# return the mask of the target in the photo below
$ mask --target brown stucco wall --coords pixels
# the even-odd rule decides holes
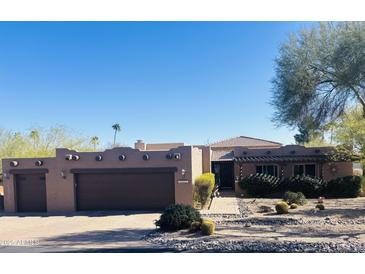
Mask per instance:
[[[184,143],[161,143],[159,144],[146,144],[146,150],[169,150],[175,148],[177,148],[181,146],[184,146]]]
[[[203,154],[201,149],[194,147],[192,151],[192,159],[191,164],[192,176],[193,182],[192,180],[193,185],[195,183],[195,179],[203,173],[203,167],[202,154]]]
[[[322,173],[323,171],[323,179],[327,181],[329,181],[338,177],[342,177],[347,176],[354,175],[354,172],[352,162],[338,162],[334,163],[327,163],[323,164]]]
[[[202,152],[202,172],[205,173],[210,173],[211,171],[212,152],[212,151],[210,146],[206,146],[200,145],[202,146],[194,146],[195,148],[199,148]]]
[[[4,179],[4,194],[5,198],[4,205],[7,212],[16,212],[16,205],[14,183],[14,176],[8,173],[11,169],[15,170],[28,169],[48,169],[49,171],[46,175],[47,207],[49,212],[66,211],[75,211],[75,198],[74,175],[70,173],[70,169],[81,168],[143,168],[166,167],[176,167],[175,178],[175,203],[192,204],[192,191],[194,178],[202,173],[202,153],[200,149],[189,146],[185,146],[165,151],[141,151],[137,149],[127,148],[116,148],[102,152],[78,152],[65,149],[56,149],[56,158],[38,158],[45,161],[43,167],[36,167],[34,163],[38,159],[7,159],[3,160],[3,173],[8,174],[8,178]],[[180,160],[170,159],[166,159],[167,152],[176,153],[181,153],[182,156]],[[75,154],[80,156],[80,160],[76,161],[69,161],[65,160],[65,154]],[[17,160],[20,166],[13,168],[9,167],[12,160]],[[147,162],[141,157],[146,153],[150,154],[150,158]],[[127,159],[123,161],[118,160],[118,156],[122,154],[126,155]],[[100,154],[104,156],[102,161],[96,161],[95,157]],[[61,170],[66,174],[66,178],[61,177]],[[181,175],[184,168],[185,176]],[[178,183],[183,181],[188,183]]]

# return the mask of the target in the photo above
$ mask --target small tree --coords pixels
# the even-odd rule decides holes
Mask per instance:
[[[33,144],[34,150],[39,142],[40,137],[39,134],[39,130],[35,129],[33,129],[32,131],[31,129],[30,136],[31,140],[32,138]]]
[[[365,154],[365,119],[362,119],[362,112],[361,107],[357,107],[355,108],[349,109],[345,115],[343,115],[336,125],[336,128],[334,132],[334,138],[338,143],[346,145],[346,147],[351,148],[356,151]]]
[[[97,136],[93,136],[90,141],[90,142],[93,146],[95,152],[96,150],[96,146],[99,145],[100,141],[99,143],[99,138]]]
[[[113,146],[115,146],[116,142],[117,131],[118,132],[122,131],[121,130],[121,128],[120,124],[116,123],[117,124],[112,125],[112,127],[114,131],[114,137]]]
[[[196,206],[200,206],[200,208],[203,208],[207,203],[210,199],[215,185],[215,175],[212,173],[205,173],[196,178],[194,188],[194,201]]]

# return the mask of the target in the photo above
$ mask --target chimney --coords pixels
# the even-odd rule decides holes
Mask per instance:
[[[134,145],[136,150],[137,149],[138,149],[142,151],[142,150],[146,150],[146,144],[142,141],[144,140],[137,140],[137,141]]]

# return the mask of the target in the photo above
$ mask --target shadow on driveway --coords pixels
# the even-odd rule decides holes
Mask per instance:
[[[148,242],[142,238],[152,231],[151,229],[114,229],[112,230],[90,231],[79,233],[73,233],[61,235],[59,236],[46,238],[40,241],[39,245],[35,246],[7,247],[0,248],[0,253],[3,252],[15,253],[19,252],[26,253],[103,253],[151,253],[174,252],[179,252],[175,249],[166,247]]]
[[[5,212],[0,210],[0,218],[3,217],[54,217],[58,216],[67,217],[79,217],[77,216],[93,217],[117,216],[119,215],[126,216],[142,214],[150,214],[157,213],[161,215],[162,211],[155,211],[157,210],[151,211],[142,211],[140,210],[136,211],[132,210],[116,211],[88,211],[66,212],[45,213],[41,212],[27,212],[21,213],[19,212],[15,213],[11,213]]]
[[[114,229],[112,230],[88,231],[80,233],[75,233],[67,234],[59,236],[47,238],[41,242],[42,246],[50,246],[48,245],[57,246],[65,246],[63,247],[72,246],[81,246],[100,245],[114,243],[136,242],[140,241],[145,242],[141,239],[151,231],[151,229]]]

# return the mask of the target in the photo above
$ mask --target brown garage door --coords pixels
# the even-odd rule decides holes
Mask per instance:
[[[45,174],[20,174],[16,176],[16,188],[17,210],[20,212],[44,212],[47,210],[46,201],[46,193]]]
[[[118,173],[76,174],[76,188],[77,210],[159,210],[174,202],[174,173],[155,173],[141,172],[139,173]]]

